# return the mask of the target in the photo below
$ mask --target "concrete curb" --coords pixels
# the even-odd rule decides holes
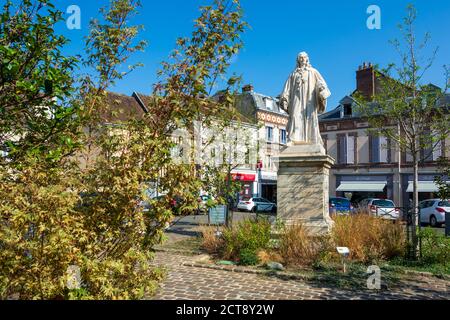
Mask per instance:
[[[179,254],[192,256],[204,254],[202,253],[204,252],[198,251],[181,250],[175,249],[158,248],[154,248],[153,251],[156,252],[166,253],[173,254]]]
[[[436,275],[432,273],[428,272],[419,271],[411,270],[404,270],[401,272],[407,275],[418,275],[418,276],[434,278],[443,279],[447,281],[450,281],[450,276],[446,275]]]

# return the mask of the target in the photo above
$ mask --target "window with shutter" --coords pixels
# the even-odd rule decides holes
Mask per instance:
[[[386,137],[379,137],[379,154],[380,152],[379,161],[381,163],[387,163],[388,161],[388,141]]]
[[[429,130],[425,131],[425,133],[426,138],[425,145],[421,153],[421,157],[425,162],[429,162],[433,161],[433,140],[431,137],[432,132]]]
[[[433,151],[432,147],[428,147],[422,150],[420,155],[423,161],[428,162],[434,161],[433,160]]]
[[[273,128],[271,127],[266,127],[266,138],[267,142],[273,142]]]
[[[281,140],[280,138],[280,143],[284,145],[287,144],[287,133],[285,129],[281,129],[281,134],[280,136]]]
[[[407,152],[406,155],[406,162],[409,163],[413,162],[413,157],[411,153],[409,152]]]
[[[371,151],[372,149],[371,156],[371,162],[374,163],[380,163],[380,137],[374,136],[372,136],[371,139]]]
[[[434,150],[433,151],[433,161],[437,161],[442,157],[442,153],[443,145],[442,141],[439,141],[436,146]]]
[[[346,164],[347,158],[347,143],[346,135],[340,135],[338,138],[339,141],[338,146],[339,147],[338,154],[338,160],[339,164]]]
[[[347,140],[346,147],[347,145],[346,151],[347,155],[346,162],[348,164],[354,164],[355,162],[355,136],[346,135]]]

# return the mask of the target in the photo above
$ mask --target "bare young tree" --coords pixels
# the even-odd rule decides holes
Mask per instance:
[[[418,41],[415,29],[415,23],[417,16],[416,9],[411,4],[407,8],[407,14],[399,28],[402,34],[402,39],[390,41],[401,58],[399,64],[391,63],[387,68],[376,70],[379,83],[379,89],[373,97],[365,97],[357,95],[361,115],[368,119],[371,128],[370,133],[388,138],[393,142],[404,152],[411,155],[414,175],[413,188],[413,209],[414,217],[412,227],[413,240],[412,247],[415,248],[417,243],[416,229],[417,225],[419,194],[418,185],[420,164],[431,156],[433,152],[442,147],[442,142],[448,137],[450,129],[450,121],[445,98],[449,84],[447,72],[444,87],[440,88],[433,85],[423,83],[425,75],[433,65],[438,49],[434,50],[430,57],[426,58],[422,56],[430,39],[430,35],[426,34],[422,42]]]

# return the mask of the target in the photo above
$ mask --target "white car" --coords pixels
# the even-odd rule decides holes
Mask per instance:
[[[361,202],[359,206],[362,209],[367,211],[371,215],[387,219],[396,220],[400,218],[400,212],[399,208],[397,208],[392,200],[382,199],[374,199],[366,199]]]
[[[269,201],[263,198],[253,197],[255,198],[245,198],[238,203],[237,209],[240,211],[255,212],[253,213],[260,212],[276,212],[276,208],[277,208],[276,204]]]
[[[420,202],[419,206],[420,214],[420,222],[423,224],[428,224],[432,227],[436,227],[441,226],[446,223],[446,213],[450,213],[450,200],[430,199],[432,200],[427,200]]]

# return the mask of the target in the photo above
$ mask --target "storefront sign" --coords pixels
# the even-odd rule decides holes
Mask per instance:
[[[256,179],[256,175],[254,174],[246,174],[234,173],[233,172],[232,177],[234,181],[249,182],[254,182]]]

